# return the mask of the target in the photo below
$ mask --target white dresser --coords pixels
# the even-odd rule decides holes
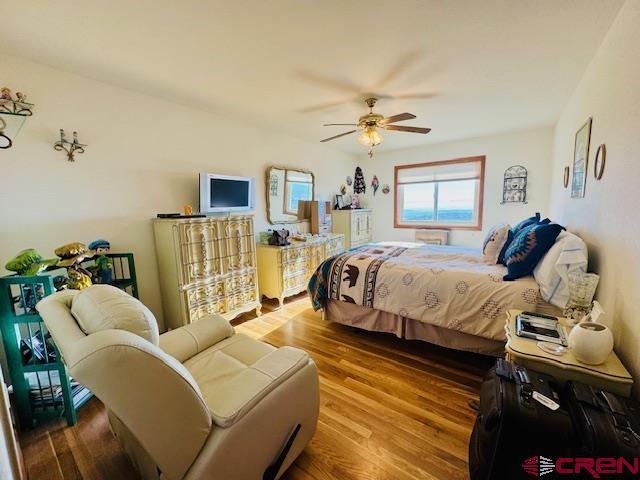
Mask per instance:
[[[373,241],[372,230],[372,209],[358,209],[356,210],[334,210],[332,214],[333,232],[344,234],[345,238],[345,247],[348,249]]]
[[[257,248],[258,270],[260,294],[270,298],[277,298],[282,308],[284,298],[306,290],[308,282],[311,276],[323,260],[344,251],[344,235],[338,234],[329,234],[325,236],[312,237],[305,242],[294,242],[290,245],[283,247],[261,244]]]
[[[258,315],[261,307],[258,296],[253,216],[232,216],[183,219],[154,219],[154,229],[161,290],[166,328],[176,328],[195,321],[206,314],[217,313],[228,319],[255,308]]]

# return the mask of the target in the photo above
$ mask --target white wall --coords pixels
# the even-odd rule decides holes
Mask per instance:
[[[23,248],[33,247],[49,258],[55,248],[70,241],[88,242],[103,237],[111,241],[113,251],[132,251],[135,255],[141,298],[161,320],[162,316],[151,219],[159,212],[178,212],[186,202],[198,206],[198,171],[251,176],[257,178],[256,231],[266,229],[264,178],[266,166],[273,164],[306,168],[316,173],[316,198],[330,200],[347,174],[353,174],[353,158],[324,144],[306,142],[232,119],[188,108],[12,57],[1,55],[2,84],[26,93],[36,105],[34,116],[27,120],[12,149],[0,151],[0,168],[2,183],[0,194],[0,266]],[[60,127],[69,132],[77,128],[80,140],[89,145],[85,154],[78,156],[76,163],[68,163],[63,153],[54,151],[53,144],[59,137]]]
[[[394,175],[394,166],[482,155],[486,155],[484,195],[483,231],[451,231],[449,243],[479,247],[486,231],[494,224],[502,222],[515,223],[537,211],[545,214],[548,206],[549,184],[553,131],[552,127],[547,127],[496,135],[469,139],[395,151],[384,153],[384,147],[370,159],[364,155],[360,157],[359,164],[362,168],[367,182],[367,193],[364,198],[365,205],[374,209],[374,239],[379,240],[398,240],[413,241],[415,229],[393,229],[394,193],[393,185]],[[502,197],[503,175],[506,168],[517,164],[525,166],[528,170],[528,204],[500,204]],[[380,188],[374,197],[369,185],[373,174],[378,176],[380,183],[391,185],[391,192],[387,195],[383,195]]]
[[[640,374],[640,258],[640,217],[638,209],[640,181],[640,1],[628,0],[622,8],[556,125],[552,184],[551,209],[553,216],[583,237],[588,242],[590,257],[590,269],[602,275],[597,295],[607,313],[608,321],[615,331],[616,349],[636,375]],[[593,119],[585,199],[570,199],[570,191],[562,186],[563,168],[572,163],[575,132],[590,115]],[[593,164],[596,147],[605,142],[607,150],[607,162],[602,181],[596,181],[593,175]]]

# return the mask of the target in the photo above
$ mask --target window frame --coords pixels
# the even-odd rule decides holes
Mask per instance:
[[[311,185],[311,200],[313,200],[315,186],[313,173],[307,171],[297,170],[295,171],[311,174],[311,182],[301,182],[293,181],[289,180],[289,169],[285,169],[284,189],[283,200],[283,213],[291,215],[298,215],[298,211],[293,212],[288,209],[289,205],[289,201],[291,198],[291,184],[294,183],[307,184]]]
[[[486,156],[465,157],[448,160],[402,165],[395,165],[394,170],[394,228],[452,230],[464,230],[481,231],[483,223],[485,164]],[[441,166],[461,163],[480,163],[480,170],[477,197],[477,212],[475,224],[465,224],[457,225],[437,223],[437,182],[434,191],[434,197],[435,201],[434,206],[434,221],[426,223],[402,223],[399,213],[400,203],[400,190],[398,182],[398,175],[400,170],[424,167],[430,167]]]

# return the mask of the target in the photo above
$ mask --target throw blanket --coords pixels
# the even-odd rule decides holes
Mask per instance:
[[[527,277],[511,282],[502,281],[507,269],[502,265],[489,265],[484,263],[481,252],[469,248],[446,246],[423,246],[411,248],[391,243],[364,246],[324,261],[318,268],[310,280],[308,290],[314,309],[322,309],[328,299],[338,300],[380,310],[443,327],[497,340],[504,340],[504,320],[506,310],[511,308],[534,310],[539,298],[539,289],[533,277]]]

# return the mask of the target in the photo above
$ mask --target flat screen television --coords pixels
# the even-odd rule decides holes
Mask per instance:
[[[236,211],[253,210],[255,206],[255,182],[253,178],[205,173],[200,173],[200,213],[211,213]]]

